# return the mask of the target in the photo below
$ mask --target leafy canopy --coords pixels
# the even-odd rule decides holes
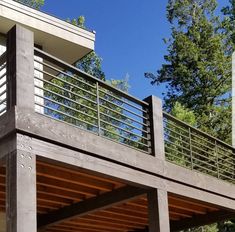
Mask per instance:
[[[152,84],[166,84],[167,91],[164,97],[166,110],[170,112],[176,101],[184,106],[194,111],[198,123],[198,127],[225,141],[231,133],[231,125],[230,121],[231,115],[231,100],[230,96],[231,84],[231,57],[225,52],[227,48],[225,43],[226,35],[221,32],[221,23],[219,17],[215,16],[215,11],[217,4],[216,0],[168,0],[167,15],[168,20],[172,26],[171,38],[167,41],[168,45],[168,53],[165,57],[166,63],[162,65],[161,69],[157,71],[157,75],[150,73],[145,74],[146,77],[152,79]]]
[[[21,3],[27,5],[36,9],[40,9],[40,7],[44,5],[44,0],[14,0]]]

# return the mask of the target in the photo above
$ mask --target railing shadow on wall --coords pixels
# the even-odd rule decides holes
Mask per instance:
[[[7,108],[7,83],[6,66],[6,52],[4,52],[0,57],[0,116],[6,112]]]

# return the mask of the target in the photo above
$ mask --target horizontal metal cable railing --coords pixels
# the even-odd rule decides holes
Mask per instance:
[[[36,48],[35,49],[35,58],[34,63],[35,69],[34,73],[35,93],[35,111],[53,118],[70,124],[123,144],[145,152],[150,153],[151,148],[151,144],[149,120],[148,110],[149,104],[134,97],[94,77],[83,72],[75,67],[64,62]]]
[[[187,124],[164,112],[163,114],[164,118],[164,130],[165,148],[166,160],[167,160],[181,166],[204,173],[215,177],[220,179],[235,183],[235,152],[234,148],[218,139],[215,138]]]
[[[6,68],[6,52],[0,56],[0,116],[4,114],[6,112],[7,108],[7,85]]]

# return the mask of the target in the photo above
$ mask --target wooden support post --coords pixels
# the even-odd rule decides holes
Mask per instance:
[[[152,154],[160,159],[165,160],[164,140],[163,121],[162,101],[158,98],[154,96],[150,96],[145,99],[144,100],[149,103],[150,107],[149,113],[150,115],[151,132],[151,136]]]
[[[232,146],[235,147],[235,50],[232,55]]]
[[[16,150],[7,155],[6,162],[7,177],[6,188],[7,194],[6,198],[7,218],[7,232],[36,232],[37,228],[36,217],[36,156],[28,152],[23,152]],[[15,107],[20,108],[26,113],[34,111],[34,40],[33,33],[19,25],[15,25],[7,34],[7,80],[8,84],[7,89],[7,105],[8,109]]]
[[[148,200],[148,204],[149,224],[149,232],[170,232],[169,210],[168,205],[168,196],[166,191],[158,189],[153,189],[148,192],[147,196]]]
[[[7,34],[7,73],[8,85],[7,89],[8,109],[15,106],[23,108],[25,110],[30,111],[34,110],[34,37],[32,32],[26,29],[19,25],[15,25]]]
[[[6,176],[6,188],[7,192],[6,197],[6,210],[7,228],[7,232],[37,232],[36,207],[36,159],[34,154],[23,152],[17,150],[7,155]]]

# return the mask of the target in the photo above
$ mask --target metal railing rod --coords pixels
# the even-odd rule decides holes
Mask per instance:
[[[123,117],[125,117],[127,119],[132,121],[136,123],[140,123],[137,121],[136,121],[132,118],[128,116],[124,115],[121,113],[105,106],[104,105],[100,105],[100,107],[104,108]],[[145,130],[138,127],[134,126],[131,124],[125,122],[125,124],[133,128],[134,129],[147,133],[149,132]]]
[[[210,176],[217,178],[217,172],[216,171],[201,167],[200,167],[197,165],[195,165],[195,167],[194,171],[202,173],[207,175]]]
[[[164,128],[164,130],[165,130],[178,135],[182,137],[187,140],[189,140],[189,135],[187,135],[187,136],[180,133],[172,129],[167,127],[166,125]],[[168,132],[165,132],[165,134],[168,134]]]
[[[211,141],[213,140],[208,140],[202,137],[197,135],[198,134],[193,133],[192,135],[193,137],[202,141],[208,144],[209,144],[214,147],[215,146],[213,142],[218,140]]]
[[[226,173],[232,176],[234,176],[234,172],[232,172],[232,173],[226,170],[223,170],[219,173]],[[233,169],[233,171],[234,171],[234,170]]]
[[[124,104],[131,106],[132,108],[136,108],[135,109],[147,114],[148,112],[142,108],[140,108],[134,105],[129,102],[127,102],[124,100],[116,96],[111,94],[108,92],[106,92],[100,88],[99,90],[101,90],[99,91],[106,95],[108,95],[113,98],[123,103]]]
[[[97,81],[96,86],[96,90],[97,104],[97,112],[98,112],[97,116],[98,130],[98,135],[101,135],[101,127],[100,112],[100,105],[99,90],[99,84]]]
[[[75,109],[74,108],[59,102],[54,100],[47,97],[42,96],[37,94],[35,94],[36,96],[48,101],[52,102],[60,106],[62,106],[73,111],[88,117],[93,119],[96,120],[97,118],[86,113],[82,111]]]
[[[100,111],[100,115],[103,115],[109,118],[114,120],[123,124],[127,125],[129,125],[125,123],[125,121],[118,119],[105,113],[101,112]],[[123,117],[125,117],[124,114]]]
[[[176,156],[176,155],[166,152],[166,156],[167,154],[168,158],[167,160],[172,163],[185,167],[187,167],[187,166],[184,165],[177,162],[177,160],[178,159],[179,160],[181,160],[185,162],[186,163],[188,163],[188,166],[189,170],[191,168],[190,165],[191,162],[185,159],[185,157]],[[170,158],[174,158],[175,160],[168,159]]]
[[[198,159],[193,156],[193,160],[197,161],[198,163],[202,163],[206,165],[207,166],[212,166],[210,167],[215,168],[216,171],[217,169],[217,167],[215,165],[211,164],[208,162],[204,161],[200,159]],[[197,164],[198,166],[199,167],[204,168],[206,167],[202,166],[194,162],[194,166],[195,165]],[[207,169],[211,171],[213,170],[209,169]]]
[[[145,137],[139,135],[128,130],[122,128],[113,124],[108,122],[101,119],[99,120],[104,124],[110,125],[111,126],[117,129],[129,134],[137,137],[142,139],[146,141],[147,141],[149,140]]]
[[[53,78],[54,79],[59,80],[59,81],[69,85],[70,86],[71,86],[79,90],[94,96],[95,98],[96,96],[97,95],[93,93],[84,89],[83,89],[80,87],[64,80],[47,72],[45,71],[39,71],[39,69],[35,68],[35,70],[36,70],[46,75],[47,76],[49,76]],[[49,81],[52,83],[54,82]]]
[[[148,102],[142,101],[129,94],[125,93],[125,92],[118,89],[95,77],[86,73],[75,67],[43,51],[37,48],[34,48],[35,52],[35,54],[48,61],[53,63],[58,66],[60,66],[66,70],[74,72],[80,76],[85,78],[93,82],[98,82],[101,87],[105,87],[106,89],[110,90],[116,94],[120,94],[121,95],[127,99],[136,103],[137,104],[144,106],[149,106]]]
[[[221,167],[221,170],[223,166],[224,167],[233,171],[234,172],[235,171],[234,164],[235,163],[229,163],[233,166],[232,167],[225,164],[226,163],[221,163],[219,160],[218,164],[220,169]],[[223,169],[223,171],[225,171],[224,168]]]
[[[140,145],[145,147],[148,148],[149,146],[145,144],[131,139],[127,137],[120,134],[118,134],[114,132],[110,131],[103,127],[101,127],[101,129],[107,132],[117,136],[118,137],[125,139]],[[109,136],[105,136],[103,137],[107,137]],[[114,138],[113,140],[115,140]]]
[[[7,81],[6,81],[1,84],[0,85],[0,89],[4,86],[8,85],[7,84]]]
[[[97,113],[97,111],[93,108],[88,106],[81,103],[79,103],[75,101],[70,98],[68,98],[64,96],[54,92],[46,89],[37,85],[35,85],[35,87],[42,90],[46,92],[49,92],[54,95],[58,97],[60,97],[66,100],[78,105],[79,106],[81,106],[88,109],[93,111]],[[35,93],[35,95],[42,97],[42,95],[38,94]]]
[[[188,154],[184,152],[178,151],[180,150],[175,150],[174,148],[166,146],[166,149],[169,149],[177,153],[178,153],[187,158],[191,158],[190,154]]]
[[[61,114],[68,117],[69,118],[74,119],[76,121],[81,122],[83,123],[97,128],[97,125],[93,124],[83,120],[70,115],[56,109],[49,107],[37,102],[35,102],[35,104],[43,108],[45,108],[52,111],[57,112],[59,114]],[[57,119],[61,121],[63,121],[65,120]],[[53,117],[52,118],[56,119],[58,118]],[[75,125],[76,127],[76,124],[72,124]],[[46,115],[48,116],[47,113]]]
[[[122,106],[118,105],[117,104],[113,102],[103,98],[104,97],[100,97],[100,99],[113,105],[116,107],[117,107],[127,112],[140,118],[144,120],[147,120],[147,117],[145,117],[134,112]]]
[[[191,156],[194,157],[199,157],[205,159],[202,161],[207,162],[212,162],[216,164],[216,156],[212,157],[215,159],[212,159],[208,157],[196,152],[192,150],[192,154],[195,154]]]
[[[6,72],[4,73],[0,76],[0,80],[4,77],[6,77]]]
[[[192,139],[192,143],[196,145],[194,145],[195,147],[199,145],[201,147],[206,148],[204,149],[209,149],[210,151],[214,151],[215,147],[210,147],[204,144],[200,143],[197,141]],[[208,152],[207,150],[206,152]]]
[[[6,50],[0,57],[0,66],[6,62]]]
[[[3,90],[5,91],[0,92],[0,96],[1,96],[7,93],[7,90]]]
[[[235,182],[234,178],[226,176],[221,173],[220,174],[220,178],[219,179],[226,180],[228,180],[226,181],[231,180],[234,184]],[[221,176],[225,178],[226,179],[222,179]]]
[[[226,150],[220,146],[216,146],[218,147],[218,150],[222,150],[222,151],[230,154],[233,155],[234,153],[232,149],[228,150]],[[222,154],[222,153],[221,152],[221,154]]]
[[[225,161],[225,160],[218,158],[218,164],[222,166],[226,166]],[[226,160],[226,163],[232,165],[232,168],[235,170],[234,162],[229,162],[231,161]]]
[[[180,138],[175,137],[170,134],[163,134],[169,139],[174,139],[174,142],[180,142],[182,144],[186,144],[184,145],[189,146],[189,141],[185,141],[180,139]]]
[[[0,105],[4,104],[5,101],[6,103],[7,99],[5,97],[4,99],[0,101]]]
[[[5,111],[7,110],[7,107],[5,107],[1,110],[0,111],[0,115]]]
[[[233,159],[231,160],[235,161],[235,158],[233,157],[231,157],[223,153],[221,153],[218,151],[217,151],[219,155],[225,156],[225,158],[219,157],[219,159],[226,161],[229,159]],[[233,155],[232,153],[231,155]],[[235,165],[235,162],[234,163]]]
[[[192,144],[192,146],[194,149],[195,150],[200,151],[206,154],[210,155],[215,156],[213,153],[214,153],[214,150],[211,150],[212,153],[208,152],[210,151],[206,151],[201,148],[199,148],[199,147]]]
[[[53,86],[59,89],[72,94],[73,95],[81,98],[92,103],[96,105],[96,101],[94,101],[90,99],[80,95],[69,90],[59,86],[49,81],[47,81],[43,79],[41,79],[37,77],[34,77],[37,79],[43,82]],[[56,93],[45,88],[41,87],[37,85],[36,87],[41,89],[45,91],[51,92],[52,93]],[[66,96],[62,95],[60,96],[64,96],[64,97]]]
[[[185,147],[183,147],[175,143],[168,140],[166,140],[166,142],[178,147],[183,150],[189,151],[190,153],[190,149],[189,149]]]
[[[189,128],[187,127],[182,127],[178,126],[174,121],[173,124],[170,120],[164,119],[163,119],[165,124],[168,126],[174,127],[180,130],[181,131],[186,132],[184,133],[188,134],[188,130],[185,128]]]
[[[89,83],[77,78],[72,75],[69,75],[71,74],[65,72],[65,71],[58,69],[55,67],[48,64],[44,62],[34,60],[36,61],[34,62],[38,62],[38,63],[47,67],[59,73],[60,74],[62,74],[66,76],[82,83],[94,89],[95,89],[95,86]]]
[[[234,148],[230,145],[217,138],[210,135],[194,127],[193,127],[190,125],[180,120],[169,114],[165,112],[163,112],[164,117],[166,117],[171,120],[186,127],[190,127],[192,131],[194,131],[203,136],[211,140],[216,140],[218,144],[219,143],[224,145],[222,146],[224,146],[232,150],[234,150]]]
[[[6,68],[6,63],[4,64],[0,67],[0,72],[4,69]],[[0,77],[0,79],[1,79],[1,78]]]

